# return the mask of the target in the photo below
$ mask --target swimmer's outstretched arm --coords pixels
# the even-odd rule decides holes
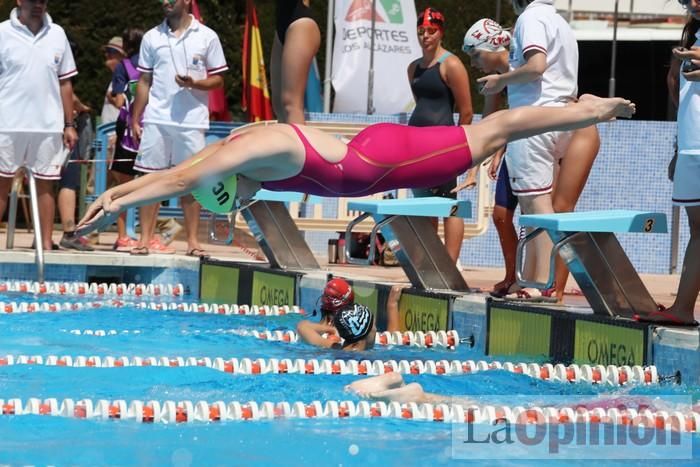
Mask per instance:
[[[297,332],[300,338],[305,342],[315,346],[326,348],[332,348],[338,345],[337,344],[338,340],[329,339],[322,336],[323,333],[338,336],[335,327],[319,323],[314,323],[307,320],[303,320],[298,323],[297,328]]]

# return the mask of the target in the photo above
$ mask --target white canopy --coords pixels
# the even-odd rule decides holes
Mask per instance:
[[[619,12],[628,14],[631,10],[634,14],[647,15],[672,16],[685,16],[686,12],[677,0],[620,0],[619,5]],[[571,4],[572,9],[577,12],[606,13],[613,13],[615,6],[615,0],[555,0],[555,5],[558,10],[562,12],[568,12]]]

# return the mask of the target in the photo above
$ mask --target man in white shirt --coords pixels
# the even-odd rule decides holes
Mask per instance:
[[[146,173],[164,170],[179,164],[205,147],[204,131],[209,128],[208,91],[223,86],[224,80],[221,74],[228,69],[219,39],[214,31],[200,23],[189,13],[192,0],[162,0],[166,20],[145,34],[142,41],[138,68],[141,73],[132,114],[132,133],[141,140],[139,154],[134,165],[135,170]],[[140,211],[141,233],[138,247],[132,250],[132,254],[147,254],[151,251],[158,253],[174,253],[174,249],[164,246],[154,234],[159,205],[142,206]],[[206,256],[197,239],[200,211],[200,206],[190,194],[180,198],[184,215],[187,238],[187,254],[193,256]],[[140,123],[143,114],[143,129]]]
[[[553,5],[554,0],[512,0],[514,9],[519,16],[516,23],[510,50],[510,71],[499,75],[490,75],[478,80],[482,85],[482,94],[497,94],[507,87],[509,108],[524,106],[562,106],[576,100],[578,91],[578,46],[571,27],[556,11]],[[512,192],[518,196],[523,214],[541,214],[554,212],[551,195],[556,167],[568,148],[572,132],[551,132],[510,143],[506,156]],[[545,283],[548,276],[551,242],[542,234],[534,243],[528,254],[525,276]],[[527,289],[528,293],[534,297],[539,291]]]
[[[17,7],[12,10],[10,19],[0,24],[0,219],[6,210],[8,194],[15,172],[21,167],[27,167],[36,176],[41,230],[44,248],[51,249],[55,208],[54,181],[60,179],[61,168],[69,150],[73,148],[78,139],[73,120],[73,90],[70,78],[77,74],[71,49],[63,29],[52,21],[47,12],[47,0],[17,0]]]

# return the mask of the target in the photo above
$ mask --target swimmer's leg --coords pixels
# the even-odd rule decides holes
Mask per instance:
[[[480,163],[508,142],[551,131],[562,131],[578,129],[620,117],[629,119],[635,112],[635,105],[629,101],[621,98],[600,98],[585,94],[578,103],[562,107],[522,107],[510,110],[499,112],[492,117],[471,126],[464,126],[468,138],[474,166]]]
[[[361,397],[368,397],[369,393],[381,392],[389,389],[403,387],[405,384],[400,373],[395,372],[391,372],[380,375],[366,378],[356,381],[345,387],[346,391],[355,393]]]

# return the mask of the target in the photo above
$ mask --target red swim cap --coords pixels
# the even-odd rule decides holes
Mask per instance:
[[[439,11],[433,8],[428,7],[422,12],[418,16],[417,27],[435,27],[444,32],[445,19],[444,15]]]
[[[348,282],[339,278],[334,278],[327,283],[321,297],[321,310],[327,312],[335,313],[341,309],[346,308],[354,303],[354,293],[352,288]]]

